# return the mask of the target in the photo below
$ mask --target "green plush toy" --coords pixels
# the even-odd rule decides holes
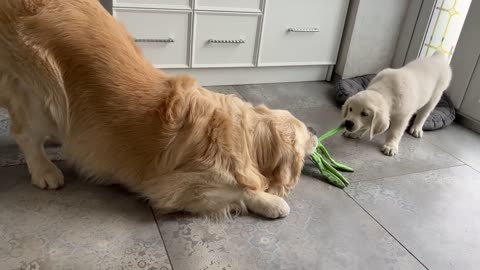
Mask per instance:
[[[325,147],[321,142],[326,139],[340,132],[344,129],[343,125],[331,130],[327,132],[318,138],[317,143],[316,150],[311,154],[310,158],[319,170],[321,175],[324,176],[327,182],[335,186],[343,189],[344,187],[348,186],[349,182],[338,170],[346,172],[353,172],[353,169],[343,164],[336,162],[330,155]]]

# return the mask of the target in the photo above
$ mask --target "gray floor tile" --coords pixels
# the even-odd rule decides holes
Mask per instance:
[[[324,143],[335,159],[350,166],[355,169],[355,173],[345,174],[352,182],[376,179],[449,167],[463,164],[460,160],[442,150],[429,142],[428,138],[435,132],[425,134],[425,138],[419,139],[413,137],[405,133],[400,145],[400,153],[394,157],[389,157],[382,154],[380,149],[384,141],[384,135],[378,137],[371,141],[366,138],[360,140],[348,139],[339,134],[326,140]],[[321,134],[339,125],[341,120],[340,109],[330,106],[322,106],[322,107],[294,109],[290,111],[307,125],[314,127]],[[312,165],[307,164],[305,170],[313,174],[313,170]]]
[[[240,98],[244,99],[235,88],[234,86],[205,86],[205,88],[215,92],[224,94],[229,95],[234,95]]]
[[[291,212],[288,217],[278,220],[266,220],[249,216],[236,218],[232,221],[211,222],[204,219],[179,215],[173,216],[158,216],[159,224],[174,269],[190,270],[197,269],[243,269],[247,270],[262,269],[343,269],[366,269],[370,270],[381,269],[424,269],[420,264],[341,190],[330,186],[309,177],[302,177],[301,181],[289,198]]]
[[[381,181],[364,182],[352,184],[346,191],[356,200],[424,264],[430,269],[466,270],[470,269],[476,270],[480,264],[480,204],[480,174],[467,166],[461,166],[451,168],[385,179]]]
[[[325,104],[334,105],[334,92],[332,84],[324,82],[297,82],[293,83],[270,84],[250,85],[245,85],[235,86],[235,88],[246,100],[255,104],[265,104],[270,107],[276,109],[286,109],[321,106]]]
[[[455,156],[478,171],[480,171],[480,134],[477,133],[457,124],[453,124],[453,125],[441,130],[429,133],[427,139],[434,144]]]
[[[165,249],[153,216],[148,206],[144,203],[138,201],[135,196],[115,187],[105,187],[90,185],[77,180],[74,174],[67,174],[65,188],[57,191],[48,191],[40,190],[30,185],[28,172],[26,166],[0,167],[0,269],[159,269],[171,269]]]

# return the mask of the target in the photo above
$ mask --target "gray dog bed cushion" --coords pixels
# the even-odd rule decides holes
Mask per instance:
[[[452,102],[448,96],[444,94],[440,100],[436,107],[429,116],[426,121],[424,125],[423,129],[427,131],[440,129],[445,127],[449,125],[454,121],[455,117],[455,110],[454,106]],[[348,98],[363,90],[365,90],[372,79],[374,78],[375,74],[369,74],[367,75],[359,76],[348,79],[339,80],[335,85],[336,93],[336,101],[340,106],[344,104]]]

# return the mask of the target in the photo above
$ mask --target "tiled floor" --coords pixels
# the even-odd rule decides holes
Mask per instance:
[[[240,217],[230,221],[215,222],[183,215],[155,216],[147,205],[119,187],[96,186],[81,182],[78,176],[61,163],[66,175],[66,187],[57,191],[42,191],[30,186],[26,166],[0,167],[0,269],[174,269],[178,270],[215,269],[365,269],[369,270],[382,269],[478,269],[480,262],[480,136],[458,125],[454,125],[444,130],[429,132],[420,140],[406,134],[401,144],[400,154],[393,158],[383,156],[379,150],[382,139],[356,141],[337,136],[327,141],[327,147],[337,159],[355,168],[356,172],[349,175],[351,185],[343,191],[307,175],[316,175],[308,163],[299,184],[288,199],[292,212],[287,218],[271,221],[250,216]],[[336,126],[340,120],[340,112],[333,101],[331,84],[309,82],[261,85],[212,87],[216,91],[238,95],[254,103],[264,103],[275,108],[286,108],[321,133]],[[0,135],[0,153],[17,151],[10,140]]]

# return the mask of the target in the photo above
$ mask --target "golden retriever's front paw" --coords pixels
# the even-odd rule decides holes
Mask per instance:
[[[275,199],[273,200],[271,204],[263,213],[264,216],[273,219],[284,217],[286,217],[290,212],[290,208],[287,202],[282,198],[275,196]]]
[[[56,189],[62,187],[64,184],[64,177],[62,173],[54,164],[49,164],[52,166],[48,166],[36,172],[32,172],[32,184],[42,189]]]
[[[382,151],[385,155],[389,156],[393,156],[397,154],[398,154],[398,147],[397,145],[385,144],[382,149]]]
[[[274,219],[283,217],[287,216],[290,212],[290,208],[287,202],[283,198],[264,192],[257,192],[253,193],[249,193],[245,201],[247,206],[248,210],[264,217]]]
[[[423,131],[422,127],[418,128],[416,127],[412,127],[409,132],[411,135],[417,138],[419,138],[423,137]]]

